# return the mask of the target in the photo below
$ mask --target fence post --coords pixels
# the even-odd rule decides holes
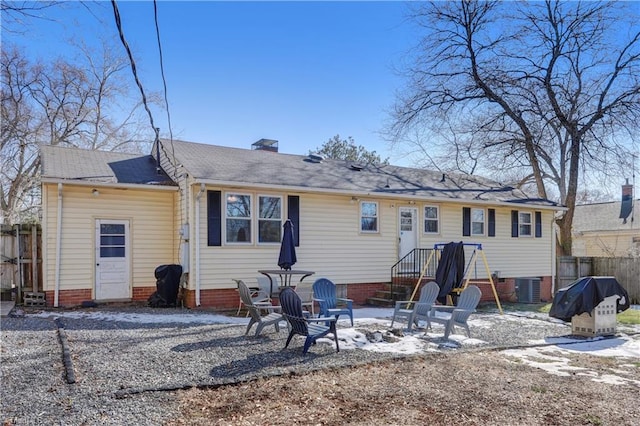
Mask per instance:
[[[31,228],[31,266],[32,272],[31,276],[32,280],[32,291],[36,294],[38,291],[38,255],[37,246],[38,248],[37,240],[38,234],[37,227],[34,223]]]

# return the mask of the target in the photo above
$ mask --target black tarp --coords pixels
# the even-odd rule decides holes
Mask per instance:
[[[148,302],[151,307],[167,307],[176,306],[182,272],[182,266],[178,264],[168,264],[159,266],[155,269],[154,274],[156,278],[156,291],[149,297]]]
[[[438,301],[445,305],[447,296],[451,293],[452,289],[460,287],[464,278],[465,262],[464,246],[463,242],[450,242],[443,247],[437,269],[435,279],[440,287],[440,291],[438,295]]]
[[[617,314],[629,308],[630,304],[628,293],[617,281],[614,277],[589,276],[578,279],[566,287],[558,291],[554,297],[549,316],[560,319],[564,321],[570,321],[573,316],[585,313],[591,313],[596,306],[606,298],[612,296],[617,295],[620,297],[617,302]]]

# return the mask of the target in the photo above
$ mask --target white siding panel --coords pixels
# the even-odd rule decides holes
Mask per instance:
[[[359,232],[359,204],[351,201],[351,197],[301,194],[300,199],[300,247],[295,248],[298,260],[294,268],[315,271],[315,275],[308,280],[326,276],[337,283],[381,282],[390,280],[390,269],[397,259],[396,211],[392,203],[385,201],[379,202],[379,233],[365,234]],[[206,205],[202,202],[201,209],[202,224],[200,228],[202,289],[234,287],[232,278],[255,279],[259,269],[278,269],[277,262],[279,251],[279,245],[264,245],[207,247]]]
[[[553,233],[551,224],[553,219],[553,212],[542,212],[542,238],[524,237],[515,238],[511,237],[511,209],[493,207],[496,211],[496,237],[480,236],[462,236],[462,205],[445,204],[440,206],[441,220],[441,235],[437,237],[422,234],[421,241],[422,246],[429,248],[435,243],[459,242],[481,244],[490,272],[500,271],[500,275],[504,277],[544,276],[552,275],[553,269],[552,249]],[[470,270],[471,277],[485,278],[487,274],[483,260],[478,253],[477,267]],[[473,247],[465,247],[465,260],[468,265],[473,253]]]
[[[131,276],[133,286],[150,286],[155,285],[154,269],[161,264],[176,262],[178,238],[175,223],[175,212],[176,193],[167,191],[120,190],[100,187],[100,196],[94,197],[91,193],[92,187],[63,185],[62,252],[60,282],[61,290],[94,288],[95,242],[95,219],[122,219],[130,221],[131,264]],[[57,220],[57,186],[45,184],[46,188],[43,194],[46,198],[46,235],[45,290],[53,290],[55,283],[56,236]]]
[[[409,206],[406,201],[382,200],[362,196],[361,201],[377,201],[379,210],[379,233],[359,233],[359,203],[350,201],[352,196],[300,194],[300,246],[296,250],[298,261],[294,268],[315,271],[314,278],[326,277],[339,284],[346,283],[389,282],[391,265],[397,261],[398,245],[397,215],[399,206]],[[499,271],[502,277],[543,276],[552,275],[552,212],[542,212],[543,237],[511,238],[511,209],[496,206],[496,237],[462,237],[462,204],[439,204],[441,220],[440,235],[423,234],[423,210],[418,203],[419,237],[419,247],[432,248],[435,243],[447,243],[451,241],[482,244],[490,272]],[[200,228],[201,250],[201,289],[231,288],[235,286],[231,278],[254,280],[259,269],[276,269],[280,245],[260,245],[207,247],[207,208],[204,202],[200,206],[201,224]],[[484,261],[479,256],[475,269],[471,269],[472,277],[486,278]],[[466,259],[468,263],[473,252],[473,247],[466,247]],[[243,192],[257,195],[255,191],[245,190]],[[196,283],[190,283],[192,289]]]

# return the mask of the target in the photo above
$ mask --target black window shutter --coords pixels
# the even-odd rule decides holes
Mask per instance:
[[[542,236],[542,227],[541,212],[537,211],[535,213],[535,237],[537,238],[541,238]]]
[[[496,233],[495,226],[495,209],[488,209],[488,236],[491,237],[495,237],[495,231]]]
[[[471,234],[471,209],[467,207],[463,207],[463,236],[470,236]]]
[[[292,222],[293,226],[295,246],[299,248],[300,242],[300,236],[299,225],[300,221],[299,196],[288,196],[288,207],[287,209],[288,213],[288,217]]]
[[[221,191],[207,191],[207,200],[208,204],[207,217],[208,246],[221,246]]]
[[[518,237],[519,233],[518,210],[512,210],[511,213],[512,237]]]

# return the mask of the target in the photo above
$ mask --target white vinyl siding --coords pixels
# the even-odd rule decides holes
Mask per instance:
[[[500,271],[502,277],[525,277],[548,276],[553,275],[553,259],[552,244],[554,232],[552,224],[553,218],[553,211],[542,211],[542,238],[524,238],[520,239],[511,237],[511,209],[507,207],[503,208],[492,206],[495,210],[496,236],[491,238],[486,238],[478,236],[462,236],[460,225],[463,221],[461,205],[457,204],[448,204],[444,203],[440,205],[441,229],[440,235],[422,234],[419,243],[419,247],[432,248],[435,243],[447,243],[451,241],[482,244],[483,251],[491,272]],[[483,261],[480,257],[476,262],[477,278],[486,278],[485,267]],[[465,264],[467,264],[473,253],[473,247],[465,246]],[[475,271],[471,269],[471,278],[475,276]]]
[[[146,287],[155,286],[154,272],[156,267],[164,264],[177,263],[179,238],[175,218],[177,214],[177,192],[169,190],[152,190],[148,191],[131,189],[124,190],[99,187],[99,196],[92,196],[92,187],[63,185],[62,194],[62,235],[60,274],[60,290],[93,289],[95,280],[95,219],[102,219],[130,220],[131,262],[131,281],[133,287]],[[54,290],[55,280],[56,238],[58,193],[56,184],[45,184],[43,190],[43,201],[46,209],[43,239],[46,246],[44,270],[44,290],[49,291]]]
[[[298,260],[293,269],[315,270],[315,274],[305,280],[314,280],[321,277],[326,277],[337,283],[364,283],[389,281],[390,266],[397,261],[397,213],[391,201],[378,201],[378,233],[361,233],[359,203],[351,203],[351,197],[308,194],[282,193],[286,201],[286,195],[300,195],[300,246],[295,248]],[[258,274],[257,269],[276,269],[280,244],[269,244],[249,246],[243,245],[230,245],[218,247],[206,245],[206,206],[202,202],[201,207],[201,288],[232,288],[236,285],[231,278],[239,278],[254,282]],[[284,217],[287,218],[287,208],[285,200]],[[221,190],[211,186],[210,190]]]
[[[283,218],[287,217],[286,195],[300,195],[300,246],[295,248],[298,260],[293,269],[313,270],[316,274],[306,279],[311,281],[325,276],[338,284],[353,283],[376,283],[389,282],[390,268],[397,260],[398,246],[398,207],[403,202],[396,200],[377,200],[377,211],[378,233],[360,233],[360,203],[353,203],[350,196],[282,192],[276,196],[283,196]],[[447,243],[451,241],[462,241],[468,243],[481,243],[491,272],[499,270],[504,277],[551,276],[553,263],[551,244],[553,232],[552,225],[553,211],[542,211],[543,238],[511,239],[511,208],[491,206],[495,210],[496,226],[496,236],[491,238],[481,238],[477,236],[461,237],[462,205],[442,203],[439,207],[440,234],[430,234],[420,233],[418,246],[428,248],[437,243]],[[211,289],[234,288],[233,277],[255,282],[259,269],[276,269],[280,244],[207,246],[206,204],[201,202],[200,224],[201,256],[201,286],[202,290]],[[479,278],[486,275],[482,259],[478,258],[476,270]],[[473,247],[465,247],[467,263],[473,252]],[[260,193],[245,189],[242,193],[252,193],[255,199]],[[226,188],[211,187],[207,190],[219,190],[225,192]],[[189,288],[195,288],[192,281]]]

